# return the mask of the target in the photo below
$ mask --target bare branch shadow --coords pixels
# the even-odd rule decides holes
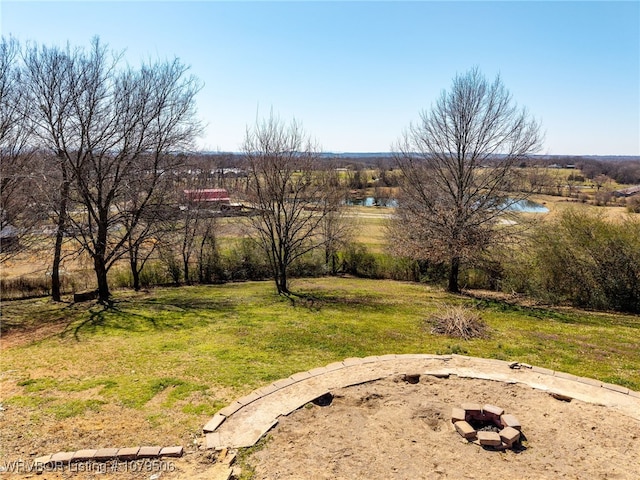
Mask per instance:
[[[80,341],[80,337],[81,333],[86,331],[88,333],[95,332],[97,329],[111,327],[131,331],[137,331],[141,330],[132,319],[142,320],[142,322],[150,325],[152,329],[158,329],[159,327],[156,321],[152,316],[144,315],[138,313],[122,310],[116,301],[111,300],[106,302],[96,303],[96,307],[101,307],[103,308],[90,310],[89,314],[85,319],[78,321],[71,321],[67,326],[59,335],[62,338],[72,334],[75,341]]]

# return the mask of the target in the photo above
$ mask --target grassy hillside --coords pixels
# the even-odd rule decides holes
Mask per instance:
[[[388,281],[326,278],[294,281],[292,290],[313,296],[294,305],[288,299],[276,296],[271,282],[159,289],[138,293],[116,291],[114,308],[107,310],[95,305],[54,304],[46,299],[3,303],[2,385],[3,427],[0,432],[1,456],[105,446],[124,446],[148,443],[187,444],[199,436],[200,428],[214,412],[235,398],[279,378],[348,357],[393,353],[457,353],[525,362],[640,389],[640,318],[636,316],[513,306],[503,303],[452,296],[429,286]],[[446,304],[468,304],[476,309],[492,330],[489,339],[466,341],[433,335],[424,320]]]

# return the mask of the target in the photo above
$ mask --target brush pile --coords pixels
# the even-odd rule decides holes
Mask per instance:
[[[477,338],[486,338],[488,335],[488,327],[479,314],[469,308],[461,306],[445,306],[441,308],[439,312],[431,316],[427,321],[431,328],[431,333],[449,336],[466,340]]]

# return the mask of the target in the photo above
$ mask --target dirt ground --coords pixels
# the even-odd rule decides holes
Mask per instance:
[[[491,479],[637,479],[640,468],[640,423],[609,408],[573,400],[566,403],[525,385],[452,377],[444,379],[424,375],[417,384],[406,383],[400,376],[333,391],[334,398],[328,407],[310,404],[280,419],[279,423],[255,449],[247,461],[255,470],[255,480],[276,479]],[[224,479],[227,470],[215,462],[218,452],[202,450],[202,439],[192,439],[199,444],[184,445],[186,456],[178,459],[166,458],[159,462],[138,462],[134,464],[86,464],[62,471],[38,473],[24,470],[11,472],[5,469],[2,478],[133,480],[142,478],[151,480]],[[458,436],[450,420],[451,409],[465,402],[488,403],[502,407],[520,420],[525,440],[518,451],[489,451]],[[67,429],[40,432],[41,437],[2,439],[15,447],[4,460],[33,459],[32,450],[55,452],[78,436],[79,431],[67,424]],[[117,437],[114,446],[130,445],[126,434],[132,428],[144,428],[112,412],[118,420],[88,428],[86,435],[95,436],[97,441],[104,437]],[[0,419],[8,421],[8,410]]]
[[[418,384],[410,384],[397,377],[334,391],[334,401],[328,406],[309,405],[283,418],[269,434],[264,446],[248,459],[256,471],[255,479],[514,479],[637,479],[640,471],[640,422],[601,406],[576,401],[560,401],[543,392],[524,385],[471,379],[422,377]],[[451,409],[464,402],[487,403],[500,406],[520,420],[525,440],[520,451],[490,451],[463,439],[455,430],[450,420]]]

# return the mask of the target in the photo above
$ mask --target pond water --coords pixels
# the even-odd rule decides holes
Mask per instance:
[[[527,213],[545,213],[550,212],[548,208],[538,203],[526,199],[515,202],[507,209],[513,211]]]
[[[365,206],[370,207],[374,206],[387,207],[396,207],[397,203],[396,199],[390,198],[378,198],[370,196],[360,198],[349,198],[345,200],[345,204],[349,206]]]
[[[378,198],[371,196],[359,198],[349,198],[345,200],[345,204],[349,206],[362,206],[371,207],[375,206],[386,207],[397,207],[397,200],[393,198]],[[548,208],[538,203],[526,199],[514,202],[507,210],[525,213],[545,213],[550,212]]]

